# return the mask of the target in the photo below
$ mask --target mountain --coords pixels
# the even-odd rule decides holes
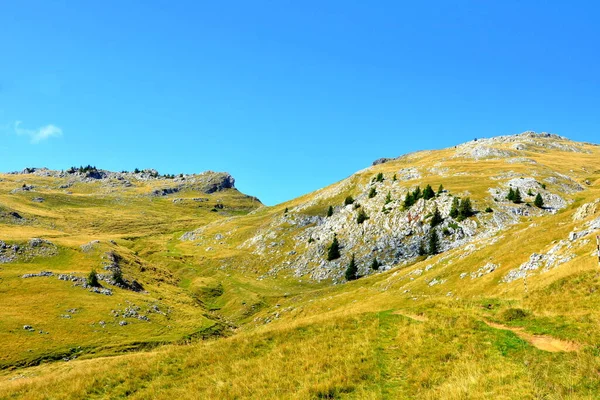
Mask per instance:
[[[600,232],[600,147],[595,144],[574,142],[558,135],[529,133],[476,140],[443,150],[423,151],[375,161],[372,166],[325,188],[271,208],[236,190],[230,174],[209,172],[197,175],[161,176],[154,170],[116,173],[89,167],[58,171],[31,168],[0,177],[0,300],[7,305],[0,310],[0,392],[11,398],[445,398],[595,398],[600,395],[598,346],[600,284],[596,237]],[[89,285],[93,269],[99,286]],[[347,273],[352,259],[358,272]]]

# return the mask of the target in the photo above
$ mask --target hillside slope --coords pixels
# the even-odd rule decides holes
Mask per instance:
[[[381,161],[331,186],[274,207],[267,207],[229,187],[199,196],[207,184],[200,180],[171,192],[164,179],[136,180],[133,188],[109,185],[110,177],[57,190],[70,177],[35,174],[3,175],[0,188],[2,252],[0,299],[11,306],[0,311],[4,373],[0,377],[0,392],[15,398],[217,398],[595,398],[600,395],[598,346],[600,283],[595,237],[600,231],[600,146],[573,142],[557,135],[529,133],[479,140],[442,150],[419,152]],[[115,263],[122,267],[127,284],[122,287],[103,281],[111,296],[94,293],[56,278],[61,273],[81,277],[105,264],[110,272]],[[101,359],[97,356],[167,344],[158,349]],[[347,283],[345,270],[353,257],[358,267],[357,280]],[[339,257],[328,260],[334,236],[339,243]],[[23,369],[45,359],[66,360]],[[23,277],[43,270],[55,275]],[[135,292],[134,280],[144,287]]]

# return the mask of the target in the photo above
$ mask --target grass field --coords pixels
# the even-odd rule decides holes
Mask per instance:
[[[108,187],[98,183],[77,183],[64,192],[59,179],[29,175],[1,175],[0,189],[0,240],[23,246],[37,236],[56,244],[57,255],[25,258],[0,265],[0,398],[64,399],[97,398],[270,398],[573,399],[594,399],[600,397],[600,293],[600,267],[595,256],[595,232],[570,241],[570,233],[583,231],[589,222],[600,217],[600,208],[574,220],[580,207],[600,199],[600,147],[564,141],[584,151],[576,153],[550,147],[529,147],[518,155],[532,161],[507,162],[506,158],[471,159],[455,158],[456,149],[416,153],[362,171],[325,189],[273,207],[265,207],[234,189],[203,195],[208,201],[193,201],[198,193],[190,188],[173,195],[156,197],[149,194],[165,182],[148,180],[132,188]],[[567,201],[567,206],[555,213],[533,213],[494,233],[453,249],[347,283],[316,282],[294,273],[293,264],[272,275],[268,272],[289,260],[288,253],[306,248],[296,242],[298,233],[310,227],[278,223],[284,212],[323,216],[330,205],[341,205],[348,194],[361,199],[370,181],[380,171],[395,194],[419,184],[443,185],[450,193],[470,196],[477,210],[498,207],[488,189],[502,186],[510,177],[533,176]],[[119,253],[125,277],[139,281],[146,291],[139,293],[115,287],[112,296],[99,295],[53,277],[20,278],[23,274],[47,271],[85,276],[92,268],[101,271],[107,252]],[[554,267],[529,270],[526,278],[504,283],[503,278],[535,254],[570,256]],[[246,244],[263,230],[281,244],[260,254]],[[112,314],[136,305],[150,321],[119,317]],[[412,167],[420,171],[420,177],[391,183],[392,176]],[[492,272],[471,278],[487,263],[497,265]],[[482,212],[472,219],[481,225],[494,216]],[[9,193],[24,183],[35,186],[33,191]],[[583,190],[565,191],[565,183],[580,185]],[[183,233],[195,231],[194,240],[180,240]],[[511,144],[497,144],[497,150],[512,151]],[[80,246],[95,240],[100,241],[84,252]],[[16,211],[22,220],[5,216]],[[22,329],[25,324],[35,327],[33,332]],[[42,196],[42,204],[30,199]]]

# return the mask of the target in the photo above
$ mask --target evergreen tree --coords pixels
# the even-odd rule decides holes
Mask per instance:
[[[330,205],[327,212],[327,217],[331,217],[333,214],[333,207]]]
[[[544,204],[543,198],[542,197],[540,193],[538,193],[535,198],[534,203],[535,206],[539,208],[543,208]]]
[[[340,248],[338,240],[337,241],[337,237],[334,233],[334,237],[332,242],[330,246],[328,247],[327,260],[330,261],[337,259],[340,257]]]
[[[436,196],[431,186],[430,187],[429,183],[423,191],[422,196],[425,200],[428,200]]]
[[[95,270],[92,269],[87,278],[87,285],[93,287],[98,287],[100,286],[97,275]]]
[[[426,255],[427,251],[426,253],[425,247],[423,242],[422,240],[419,244],[418,251],[418,255],[421,256]]]
[[[459,199],[458,197],[454,197],[450,212],[450,216],[455,219],[458,217],[459,213]]]
[[[515,193],[511,186],[507,195],[507,200],[512,201],[514,201]]]
[[[377,194],[377,192],[374,186],[372,189],[371,187],[369,194],[368,193],[368,198],[370,199],[376,196]]]
[[[349,205],[354,203],[354,200],[352,196],[347,196],[344,201],[345,206],[346,205]]]
[[[413,191],[412,197],[413,195],[414,203],[422,197],[422,195],[421,191],[420,186],[416,186],[418,187]]]
[[[438,225],[443,222],[443,219],[441,213],[440,213],[438,208],[436,207],[435,209],[431,220],[430,225],[432,228]]]
[[[514,192],[514,196],[513,201],[515,204],[519,204],[522,203],[522,198],[519,189],[517,188]]]
[[[385,199],[385,204],[389,204],[392,200],[391,196],[391,192],[389,190],[388,192]]]
[[[287,214],[288,212],[288,208],[286,207],[284,211],[284,214]]]
[[[122,273],[120,270],[115,270],[114,272],[113,270],[112,278],[115,283],[116,284],[122,286],[126,286],[126,283],[123,278]]]
[[[397,176],[395,173],[393,176],[393,181],[397,181]]]
[[[529,189],[527,193],[528,196],[533,196],[533,193],[531,189]]]
[[[372,264],[371,263],[371,268],[375,271],[377,271],[381,265],[377,258],[374,258]]]
[[[381,172],[377,174],[376,179],[377,182],[383,182],[384,178],[383,173],[382,174]]]
[[[365,208],[360,208],[360,209],[357,216],[357,222],[358,224],[362,224],[365,220],[369,219],[369,218],[364,209]]]
[[[460,203],[458,219],[459,220],[461,221],[472,216],[473,215],[473,211],[471,201],[468,197],[463,200]]]
[[[409,192],[406,196],[404,201],[403,204],[404,209],[407,210],[415,203],[415,201],[413,197],[413,194]]]
[[[358,269],[355,261],[355,257],[354,254],[353,254],[350,262],[345,272],[345,277],[347,281],[350,281],[358,279]]]
[[[434,255],[439,253],[439,238],[436,231],[432,229],[429,239],[429,250],[428,254],[430,255]]]
[[[444,189],[443,185],[441,183],[440,185],[437,192],[438,195],[442,193],[443,193]]]

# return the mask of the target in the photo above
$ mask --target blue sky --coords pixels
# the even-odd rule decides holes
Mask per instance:
[[[574,139],[600,142],[600,7],[594,2],[535,1],[259,1],[24,1],[0,4],[0,171],[11,171],[34,165],[66,170],[70,165],[91,164],[107,169],[156,168],[160,173],[199,172],[207,169],[230,172],[243,192],[257,196],[267,204],[274,204],[333,183],[369,165],[375,158],[396,156],[419,149],[440,148],[473,139],[530,130],[554,132]]]

